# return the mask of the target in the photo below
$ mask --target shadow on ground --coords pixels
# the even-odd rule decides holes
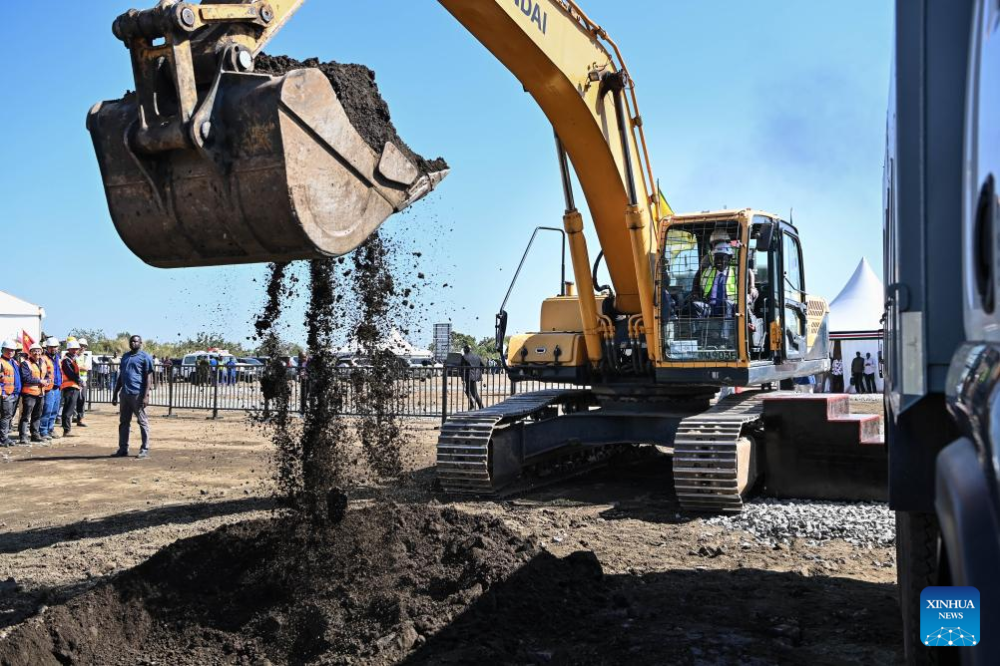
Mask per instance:
[[[681,570],[645,575],[603,575],[595,555],[580,551],[560,560],[544,552],[506,581],[492,588],[442,631],[430,638],[403,663],[408,665],[473,663],[524,664],[806,663],[810,664],[893,663],[900,659],[901,630],[894,586],[847,579],[753,570]]]
[[[0,538],[0,554],[18,553],[30,549],[44,548],[59,543],[91,538],[100,538],[168,524],[188,524],[214,517],[271,509],[276,506],[272,498],[248,497],[242,499],[218,502],[203,502],[178,505],[112,515],[94,520],[86,520],[66,525],[7,533]]]

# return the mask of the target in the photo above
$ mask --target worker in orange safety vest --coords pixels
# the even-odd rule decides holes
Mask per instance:
[[[43,370],[42,357],[42,347],[36,343],[29,348],[28,356],[20,363],[21,385],[21,414],[19,422],[19,445],[30,445],[27,436],[27,430],[30,425],[31,442],[43,442],[40,432],[41,419],[44,405],[43,389],[46,383]]]

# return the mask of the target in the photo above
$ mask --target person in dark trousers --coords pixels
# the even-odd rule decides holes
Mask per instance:
[[[201,386],[205,385],[209,382],[209,378],[211,367],[207,357],[205,356],[200,356],[196,363],[196,369],[195,384]]]
[[[876,364],[875,359],[872,358],[870,352],[868,352],[865,357],[864,364],[864,375],[865,389],[867,393],[874,393],[877,391],[875,378]]]
[[[88,342],[84,337],[77,341],[80,348],[75,360],[77,361],[80,377],[80,390],[78,395],[75,416],[75,423],[80,427],[88,427],[84,421],[88,387],[91,373],[93,370],[93,355],[88,349]]]
[[[40,428],[44,404],[43,388],[46,382],[41,360],[42,354],[42,347],[36,343],[29,348],[28,356],[20,363],[21,383],[22,387],[21,392],[22,403],[19,424],[19,439],[21,445],[28,445],[27,431],[30,426],[31,442],[42,442]]]
[[[839,358],[834,358],[832,362],[831,373],[831,393],[844,393],[844,369],[842,360]]]
[[[865,393],[864,382],[863,377],[865,364],[860,352],[856,352],[856,357],[852,359],[851,370],[851,384],[855,387],[856,393],[860,394]]]
[[[14,358],[16,347],[14,341],[3,341],[0,351],[0,446],[7,447],[11,445],[10,430],[20,397],[21,390],[20,369],[19,365]]]
[[[62,403],[61,407],[63,436],[68,437],[76,436],[71,433],[74,418],[76,414],[79,395],[82,388],[82,382],[77,357],[80,351],[80,344],[76,341],[70,341],[67,345],[67,350],[61,362],[62,379],[61,386],[61,397]]]
[[[121,359],[118,380],[113,391],[112,405],[117,406],[121,395],[118,451],[112,457],[126,457],[128,453],[131,422],[133,415],[137,418],[141,433],[141,447],[137,457],[141,459],[147,458],[149,454],[149,422],[146,413],[154,368],[151,356],[142,350],[142,338],[136,334],[129,339],[130,350]]]
[[[484,365],[480,356],[472,352],[470,345],[464,345],[461,362],[464,391],[469,401],[469,411],[477,408],[482,410],[484,406],[479,393],[479,387],[482,377],[482,369]]]

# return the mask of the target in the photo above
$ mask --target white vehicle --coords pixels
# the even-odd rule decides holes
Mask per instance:
[[[177,379],[186,380],[190,380],[195,373],[198,361],[201,357],[214,358],[218,363],[219,368],[225,366],[229,359],[235,357],[226,350],[216,350],[214,351],[199,351],[187,354],[182,359],[182,363],[175,376]]]

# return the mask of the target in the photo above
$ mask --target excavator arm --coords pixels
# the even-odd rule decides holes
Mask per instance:
[[[154,9],[127,12],[116,20],[113,31],[131,51],[137,94],[95,106],[88,119],[102,171],[112,216],[121,236],[135,253],[152,265],[170,267],[282,260],[341,254],[354,249],[390,215],[429,192],[446,173],[421,173],[390,143],[377,152],[363,142],[320,72],[299,69],[280,78],[253,75],[253,58],[301,6],[304,0],[279,0],[202,4],[161,0]],[[566,199],[565,227],[568,233],[589,360],[598,363],[602,354],[599,333],[608,334],[607,318],[598,313],[581,215],[575,206],[566,155],[575,168],[613,284],[615,312],[640,319],[651,359],[659,356],[652,281],[658,208],[633,84],[615,43],[571,0],[439,0],[440,4],[513,73],[537,102],[555,130]]]

